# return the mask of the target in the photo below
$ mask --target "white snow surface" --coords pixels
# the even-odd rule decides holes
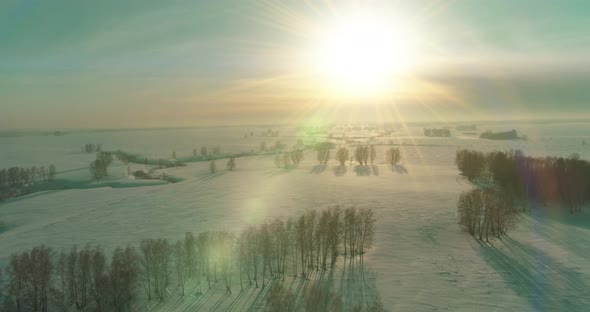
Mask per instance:
[[[378,219],[375,245],[363,259],[370,285],[374,285],[387,309],[394,311],[587,311],[590,306],[590,227],[589,210],[574,217],[541,207],[521,216],[516,228],[504,239],[482,245],[457,226],[456,203],[460,193],[474,187],[458,175],[454,160],[455,151],[464,147],[486,151],[519,148],[530,154],[564,156],[575,152],[590,160],[590,146],[581,144],[582,139],[590,142],[590,125],[583,123],[569,124],[527,124],[514,126],[519,132],[528,136],[528,141],[489,141],[458,134],[451,138],[424,138],[419,127],[399,130],[392,138],[377,138],[374,143],[388,144],[391,139],[402,149],[402,164],[393,168],[385,163],[384,152],[388,145],[378,145],[378,159],[367,174],[354,164],[342,170],[332,159],[324,170],[318,166],[314,151],[307,151],[303,162],[296,168],[288,170],[275,168],[272,155],[237,158],[237,171],[225,171],[225,160],[218,160],[219,173],[209,174],[207,162],[190,163],[185,167],[165,169],[166,174],[181,178],[182,182],[171,184],[137,182],[125,176],[125,168],[121,163],[112,167],[110,180],[119,183],[117,188],[98,185],[90,181],[87,165],[95,156],[81,153],[79,148],[86,143],[103,143],[106,150],[120,149],[153,157],[169,158],[173,150],[180,156],[189,156],[194,148],[219,145],[224,152],[256,151],[263,140],[270,145],[276,140],[291,144],[299,137],[295,130],[282,130],[279,138],[242,137],[251,130],[259,132],[263,129],[237,128],[157,130],[110,132],[73,133],[58,137],[36,137],[0,138],[0,167],[56,164],[59,178],[84,183],[85,188],[41,192],[0,203],[0,221],[4,222],[6,230],[0,234],[0,264],[4,267],[10,254],[42,244],[58,249],[90,243],[111,250],[118,246],[137,245],[142,238],[159,237],[181,239],[187,231],[228,230],[237,233],[246,226],[301,213],[307,209],[320,209],[336,205],[374,208]],[[181,298],[175,293],[165,304],[148,303],[141,309],[166,311],[223,310],[245,311],[261,290],[248,288],[242,293],[234,280],[233,295],[227,295],[221,290],[211,290],[211,295],[200,298],[191,295]],[[513,126],[495,125],[479,129],[510,130]],[[142,165],[132,165],[134,170],[140,170]]]

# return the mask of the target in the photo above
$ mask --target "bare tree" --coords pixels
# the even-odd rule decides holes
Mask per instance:
[[[389,164],[393,166],[394,165],[398,163],[400,159],[400,151],[398,148],[392,147],[393,148],[389,148],[386,152],[386,159]]]
[[[185,247],[184,242],[179,240],[174,246],[174,261],[178,284],[181,290],[181,296],[184,296],[185,292],[185,286],[188,275],[187,257],[187,253]]]
[[[235,163],[235,159],[234,157],[230,157],[228,161],[226,166],[229,171],[231,171],[235,170],[236,165]]]
[[[303,150],[299,149],[295,149],[290,153],[291,159],[294,165],[298,165],[303,159]]]
[[[91,251],[90,266],[90,274],[89,278],[90,284],[90,293],[95,303],[97,312],[105,311],[105,303],[107,299],[109,289],[108,270],[106,258],[103,249],[96,247]]]
[[[291,167],[290,154],[289,152],[285,152],[284,154],[283,152],[283,166],[287,169],[289,169]]]
[[[480,239],[488,241],[491,236],[499,237],[506,234],[507,230],[513,226],[517,212],[514,206],[514,203],[510,195],[500,191],[491,189],[486,190],[476,189],[462,194],[461,195],[457,205],[459,217],[459,224],[465,228],[471,235]]]
[[[346,162],[349,158],[349,152],[347,148],[346,147],[342,147],[337,151],[336,158],[340,163],[341,166],[344,166]]]
[[[20,254],[14,254],[11,256],[10,265],[7,269],[9,280],[9,294],[15,298],[17,311],[36,311],[47,312],[48,308],[48,296],[51,284],[51,278],[53,270],[53,266],[51,260],[51,249],[42,245],[34,248],[30,251],[26,251]]]
[[[134,299],[138,273],[138,256],[134,249],[130,247],[124,248],[126,249],[118,248],[113,252],[109,273],[110,290],[110,303],[112,310],[118,312],[131,311],[131,305]]]
[[[51,181],[55,180],[56,174],[56,169],[55,165],[51,164],[49,167],[48,178],[49,181]]]
[[[376,150],[375,145],[370,145],[370,161],[372,165],[373,163],[376,158]]]

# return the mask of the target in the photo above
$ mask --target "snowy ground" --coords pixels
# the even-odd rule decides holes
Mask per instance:
[[[378,146],[378,161],[367,169],[355,165],[339,168],[332,160],[325,169],[316,165],[315,154],[310,151],[298,168],[287,170],[274,168],[273,156],[254,156],[237,159],[237,171],[208,174],[208,163],[191,163],[186,167],[166,169],[166,173],[184,179],[181,183],[139,185],[125,176],[121,164],[111,168],[111,182],[120,187],[95,187],[86,168],[93,156],[80,153],[80,147],[86,143],[103,143],[106,149],[121,149],[155,157],[166,157],[174,150],[180,155],[190,154],[195,147],[220,145],[224,151],[235,152],[257,149],[261,141],[271,144],[277,139],[289,144],[297,139],[297,133],[285,131],[280,138],[242,137],[249,129],[225,129],[216,140],[211,138],[213,131],[199,136],[199,130],[154,130],[150,132],[106,132],[69,134],[62,137],[34,137],[0,138],[0,168],[15,165],[28,166],[55,163],[58,168],[58,178],[86,184],[85,188],[37,193],[0,203],[0,219],[8,229],[0,234],[0,261],[3,266],[10,254],[42,243],[57,249],[89,243],[99,244],[108,250],[150,237],[183,238],[185,231],[228,230],[238,231],[248,224],[257,224],[277,216],[296,215],[309,208],[321,209],[332,205],[370,207],[376,211],[378,220],[375,247],[366,255],[362,271],[366,273],[366,291],[378,291],[386,308],[393,311],[506,311],[541,310],[586,311],[590,305],[590,211],[574,218],[540,209],[522,217],[517,227],[508,238],[488,244],[480,244],[458,228],[455,205],[459,194],[473,186],[459,177],[453,161],[455,150],[462,148],[485,150],[519,148],[536,155],[568,155],[575,152],[590,160],[590,147],[581,145],[582,140],[590,141],[588,124],[562,125],[522,125],[516,129],[530,137],[528,142],[486,141],[459,134],[451,138],[424,138],[420,128],[402,129],[392,138],[378,139],[377,143],[388,143],[391,139],[402,148],[402,165],[392,168],[384,163],[384,146]],[[201,297],[188,296],[181,299],[174,294],[166,304],[149,304],[146,309],[167,311],[203,309],[244,311],[261,297],[261,290],[249,289],[241,293],[236,282],[232,296],[218,290]],[[298,287],[298,280],[288,280],[294,290]],[[340,262],[338,274],[343,274],[344,264]]]

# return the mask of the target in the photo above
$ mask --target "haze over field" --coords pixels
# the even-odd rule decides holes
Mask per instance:
[[[0,312],[100,311],[289,311],[293,312],[474,311],[587,311],[590,306],[590,46],[590,2],[582,0],[552,1],[498,1],[272,0],[128,0],[72,1],[0,0]]]

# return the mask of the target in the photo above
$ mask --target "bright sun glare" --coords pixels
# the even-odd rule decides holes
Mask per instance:
[[[406,28],[389,20],[376,18],[375,16],[355,16],[342,19],[320,31],[312,53],[314,67],[320,74],[322,80],[334,91],[341,94],[352,95],[368,95],[383,92],[392,88],[395,76],[406,72],[416,63],[416,53],[412,50],[414,38],[408,33]]]

